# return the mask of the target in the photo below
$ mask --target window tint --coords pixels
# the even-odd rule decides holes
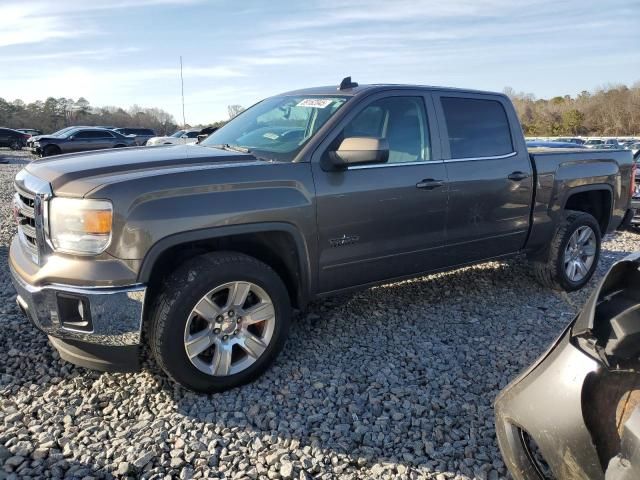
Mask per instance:
[[[194,132],[189,132],[186,134],[187,138],[197,138],[198,134],[199,136],[199,131],[192,131]]]
[[[74,138],[81,139],[83,139],[94,138],[91,131],[78,131],[80,132],[76,132],[73,134]]]
[[[513,148],[509,125],[505,110],[500,102],[492,100],[487,100],[451,97],[442,97],[441,102],[448,132],[451,158],[467,158],[497,156],[513,152]]]
[[[113,138],[112,133],[107,131],[93,130],[84,130],[86,131],[81,131],[75,134],[75,138],[91,139],[106,138]]]
[[[430,146],[426,113],[423,100],[419,97],[390,97],[375,101],[369,105],[354,118],[344,129],[338,139],[338,144],[342,139],[350,137],[373,137],[386,139],[389,145],[389,158],[388,163],[395,163],[425,161],[431,159]]]

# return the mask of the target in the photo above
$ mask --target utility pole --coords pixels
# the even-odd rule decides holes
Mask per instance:
[[[184,90],[183,71],[183,67],[182,56],[180,56],[180,68],[181,88],[182,106],[183,124],[183,128],[186,128],[185,110],[184,101]]]

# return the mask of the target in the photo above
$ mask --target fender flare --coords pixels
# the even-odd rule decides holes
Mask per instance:
[[[607,226],[602,233],[603,235],[608,232],[612,221],[615,204],[614,189],[610,184],[604,183],[599,183],[597,184],[593,184],[575,187],[567,189],[562,200],[562,212],[566,211],[566,205],[570,197],[576,194],[592,191],[607,191],[610,196],[610,202],[609,211],[607,217]]]
[[[181,244],[204,240],[208,240],[236,235],[267,232],[281,232],[289,234],[293,238],[298,256],[301,287],[298,295],[299,299],[305,303],[309,299],[311,283],[309,255],[306,243],[300,231],[292,224],[281,222],[266,222],[262,223],[213,227],[177,233],[162,238],[152,245],[143,258],[138,274],[138,283],[149,283],[154,265],[160,256],[168,249]]]

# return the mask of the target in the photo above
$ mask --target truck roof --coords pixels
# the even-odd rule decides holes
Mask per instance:
[[[398,90],[409,89],[413,90],[418,89],[432,91],[430,90],[449,91],[459,93],[464,93],[487,94],[504,96],[504,94],[497,92],[485,91],[461,88],[422,85],[400,84],[375,84],[357,85],[355,87],[340,89],[337,85],[323,86],[294,90],[282,93],[275,96],[312,95],[332,95],[355,96],[367,92],[372,93],[376,91],[383,91],[391,89]]]

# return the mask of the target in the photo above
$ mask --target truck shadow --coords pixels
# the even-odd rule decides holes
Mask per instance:
[[[598,273],[587,289],[567,295],[543,289],[531,278],[526,262],[517,261],[472,267],[419,279],[374,288],[353,295],[314,303],[294,324],[290,342],[272,369],[251,385],[213,396],[196,395],[171,385],[155,370],[157,383],[172,394],[180,415],[217,429],[243,430],[267,443],[306,447],[327,457],[346,457],[354,466],[370,468],[376,465],[399,464],[423,473],[461,471],[472,477],[479,473],[466,466],[464,454],[490,462],[501,476],[506,474],[495,441],[485,442],[494,438],[492,402],[499,391],[546,348],[573,317],[608,266],[628,253],[606,250]]]
[[[293,461],[310,462],[308,473],[333,470],[332,461],[358,471],[365,468],[395,476],[410,469],[422,475],[459,471],[471,477],[489,473],[476,471],[482,463],[502,477],[506,472],[494,439],[492,402],[498,391],[542,352],[575,314],[598,280],[594,279],[586,290],[566,295],[544,289],[531,278],[527,263],[517,260],[472,267],[369,289],[355,294],[314,302],[304,314],[297,314],[286,348],[266,375],[241,388],[214,395],[197,395],[170,382],[147,357],[139,374],[103,374],[80,369],[60,361],[39,332],[24,323],[15,305],[3,305],[0,326],[0,350],[17,350],[1,368],[0,395],[8,400],[26,394],[54,399],[60,411],[35,411],[28,414],[42,423],[56,423],[73,442],[74,426],[61,424],[69,405],[76,405],[78,420],[96,425],[108,433],[100,443],[105,450],[120,444],[118,430],[131,429],[130,441],[137,439],[158,458],[168,457],[178,436],[193,436],[193,432],[206,432],[209,442],[199,454],[214,472],[222,464],[231,469],[226,447],[240,438],[249,438],[247,445],[262,445],[261,459],[273,453]],[[625,256],[626,252],[604,250],[597,278],[604,274],[613,262]],[[10,288],[5,247],[0,247],[0,288]],[[110,475],[98,465],[67,459],[68,468],[90,468],[93,474]],[[122,445],[116,456],[127,454]],[[7,441],[7,435],[0,434],[0,443]],[[80,456],[89,452],[73,449]]]

